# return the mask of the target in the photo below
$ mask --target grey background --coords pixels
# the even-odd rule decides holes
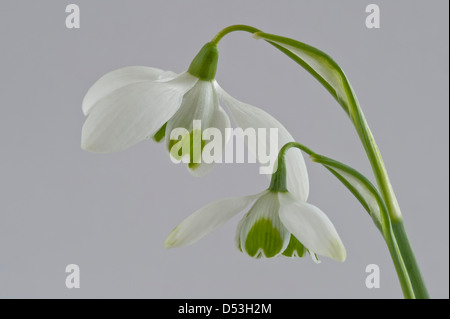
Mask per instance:
[[[163,146],[147,141],[122,152],[108,155],[91,154],[80,149],[80,133],[84,118],[81,111],[81,99],[94,81],[107,72],[127,65],[145,65],[181,72],[185,70],[201,46],[226,26],[239,23],[252,25],[268,32],[292,37],[315,46],[330,54],[345,70],[357,94],[382,153],[404,215],[407,229],[432,297],[449,298],[448,101],[448,1],[260,1],[73,1],[81,8],[81,30],[70,30],[65,27],[67,1],[0,1],[0,90],[1,104],[0,131],[1,158],[0,173],[0,298],[133,298],[402,298],[401,292],[386,245],[357,201],[323,168],[307,160],[311,182],[310,201],[328,214],[339,232],[348,252],[347,262],[341,264],[325,258],[319,266],[309,259],[253,260],[234,248],[234,230],[241,215],[193,246],[170,250],[163,248],[164,238],[183,218],[210,201],[224,197],[256,193],[269,186],[265,176],[259,175],[257,166],[249,164],[221,165],[203,179],[193,178],[184,167],[172,164]],[[247,33],[235,33],[222,40],[217,78],[222,87],[236,98],[262,108],[280,120],[297,140],[319,152],[349,164],[371,177],[371,171],[353,127],[335,101],[313,78],[290,60],[262,41],[253,40]],[[381,29],[371,31],[365,27],[365,6],[375,2],[381,7]],[[81,288],[69,290],[65,287],[65,266],[73,262],[81,267]],[[365,267],[373,262],[381,268],[381,289],[365,288]]]

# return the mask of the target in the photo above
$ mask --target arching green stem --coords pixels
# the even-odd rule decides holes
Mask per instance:
[[[256,28],[246,25],[234,25],[227,27],[222,30],[218,33],[216,35],[211,41],[211,43],[217,45],[222,38],[226,35],[232,32],[238,31],[242,31],[252,33],[260,32],[260,30]]]

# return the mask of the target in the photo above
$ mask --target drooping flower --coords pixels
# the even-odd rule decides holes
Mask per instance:
[[[291,257],[295,256],[302,257],[306,249],[315,260],[316,254],[328,257],[341,262],[346,259],[346,250],[334,226],[325,213],[318,208],[295,196],[286,189],[286,166],[280,161],[277,172],[272,177],[272,181],[269,189],[255,195],[222,199],[208,204],[188,217],[171,232],[164,243],[166,248],[184,246],[192,244],[222,225],[247,207],[253,203],[249,211],[239,222],[236,233],[236,244],[239,250],[254,258],[264,257],[269,258],[282,255]]]
[[[87,118],[82,129],[82,149],[98,153],[109,153],[123,150],[145,139],[152,138],[157,141],[162,141],[165,137],[167,146],[172,156],[177,157],[176,151],[171,151],[174,144],[169,138],[173,129],[184,128],[191,135],[197,134],[193,126],[194,120],[201,121],[202,128],[215,127],[222,133],[222,137],[226,139],[225,129],[231,126],[229,117],[221,106],[220,102],[225,106],[237,127],[261,129],[278,128],[278,150],[286,143],[294,140],[291,135],[281,123],[261,109],[239,101],[227,94],[218,84],[215,79],[218,56],[217,45],[209,43],[202,48],[189,67],[188,71],[179,74],[154,68],[139,66],[127,67],[110,72],[99,79],[88,91],[83,101],[82,109]],[[299,198],[306,200],[309,188],[305,163],[300,151],[292,151],[286,159],[286,164],[292,173],[288,178],[288,189]],[[212,168],[214,163],[197,162],[196,154],[192,154],[188,167],[190,172],[198,176],[204,175]],[[201,150],[209,142],[201,140]],[[258,153],[253,150],[258,160]],[[301,183],[295,182],[300,179]]]

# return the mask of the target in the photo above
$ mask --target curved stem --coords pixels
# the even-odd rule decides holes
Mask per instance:
[[[394,235],[396,239],[397,244],[400,250],[402,255],[413,286],[415,298],[422,299],[426,299],[430,298],[423,278],[422,276],[413,251],[408,239],[403,223],[404,222],[397,222],[392,225]]]
[[[232,32],[237,31],[243,31],[251,33],[260,32],[260,30],[256,28],[246,25],[234,25],[227,27],[222,30],[218,33],[216,35],[211,41],[212,44],[217,45],[222,38],[226,35]]]
[[[286,151],[292,147],[300,148],[299,149],[310,155],[314,154],[314,152],[305,146],[299,143],[295,142],[288,142],[281,148],[278,154],[277,161],[277,170],[272,176],[270,185],[268,189],[272,191],[279,192],[287,192],[286,179],[286,168],[284,159]]]

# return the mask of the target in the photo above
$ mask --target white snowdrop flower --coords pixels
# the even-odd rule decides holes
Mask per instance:
[[[226,138],[225,129],[231,127],[229,114],[237,127],[244,129],[250,128],[270,130],[274,128],[278,129],[278,150],[286,143],[295,140],[280,122],[261,109],[234,99],[219,86],[215,79],[218,57],[217,44],[207,43],[193,60],[188,70],[180,74],[149,67],[139,66],[126,67],[110,72],[99,79],[88,91],[83,101],[82,109],[87,118],[82,129],[81,145],[83,149],[98,153],[107,153],[121,151],[141,141],[152,137],[157,141],[162,141],[165,137],[167,147],[171,151],[175,143],[169,139],[172,130],[183,127],[191,136],[196,134],[193,125],[194,120],[200,120],[202,128],[217,128],[222,134],[224,147]],[[288,189],[299,198],[307,199],[309,187],[306,168],[301,152],[295,149],[286,157],[286,163],[291,173],[288,178]],[[200,154],[191,154],[191,158],[188,164],[189,171],[196,176],[204,175],[213,167],[214,163],[196,162]],[[170,152],[173,157],[184,156],[176,151]],[[208,142],[202,139],[201,152]],[[229,115],[222,109],[221,104],[226,107]],[[261,162],[256,151],[253,150],[257,158]]]
[[[295,256],[302,257],[306,249],[315,260],[317,254],[342,262],[346,259],[346,250],[334,226],[325,213],[315,206],[290,193],[286,187],[286,164],[284,152],[279,160],[278,171],[273,175],[270,187],[259,194],[241,197],[223,199],[210,203],[189,216],[170,233],[165,242],[167,248],[191,245],[226,222],[253,203],[249,211],[239,222],[236,233],[236,244],[239,250],[253,257],[264,257],[269,258],[282,255],[291,257]]]

